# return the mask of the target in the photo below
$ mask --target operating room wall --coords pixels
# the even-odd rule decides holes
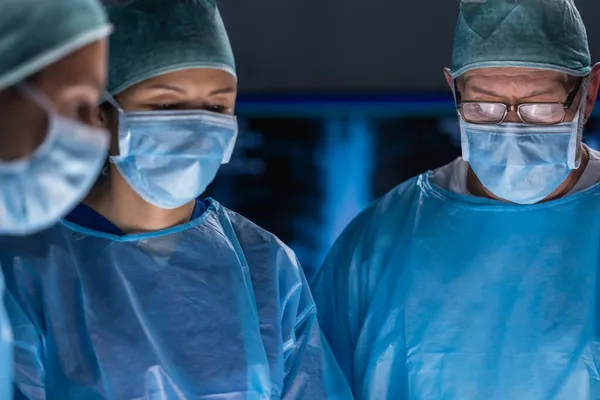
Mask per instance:
[[[441,68],[448,65],[451,56],[452,38],[460,1],[455,0],[219,0],[218,4],[224,19],[235,51],[242,93],[295,93],[334,92],[341,93],[388,92],[438,92],[446,90]],[[592,53],[600,61],[600,0],[574,0],[587,25]],[[105,0],[107,4],[132,0]]]
[[[454,31],[460,0],[255,0],[249,1],[223,0],[219,2],[238,60],[241,89],[245,92],[313,92],[317,91],[338,92],[437,92],[445,90],[442,68],[449,65]],[[600,0],[575,0],[588,29],[592,52],[600,61]]]
[[[455,109],[442,72],[451,57],[452,38],[459,0],[403,1],[377,0],[221,0],[219,4],[229,32],[237,61],[240,89],[237,111],[240,127],[238,144],[231,163],[223,167],[207,194],[276,234],[296,251],[309,279],[313,279],[334,240],[353,217],[377,198],[412,176],[442,166],[461,154]],[[600,60],[600,0],[575,0],[587,24],[593,54]],[[586,140],[595,147],[600,147],[600,123],[594,118],[588,125]]]

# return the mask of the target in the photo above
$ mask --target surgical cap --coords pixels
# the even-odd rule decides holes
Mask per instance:
[[[213,68],[226,71],[235,77],[235,66],[233,54],[224,24],[214,0],[139,0],[108,8],[110,18],[115,27],[115,33],[111,36],[110,43],[109,81],[108,90],[113,96],[132,86],[153,77],[179,70],[197,68]]]
[[[103,8],[96,0],[0,0],[0,89],[8,87],[22,80],[83,47],[109,35],[111,28]]]
[[[489,67],[518,67],[543,69],[564,72],[576,76],[586,76],[591,71],[591,60],[586,31],[581,17],[572,0],[461,0],[460,13],[455,33],[451,72],[452,77],[459,76],[470,70]]]

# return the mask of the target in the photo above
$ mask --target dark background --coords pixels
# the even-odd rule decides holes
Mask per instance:
[[[208,192],[211,196],[276,234],[296,251],[310,281],[315,276],[328,250],[345,225],[369,203],[403,181],[419,173],[442,166],[460,155],[456,114],[442,71],[450,62],[453,32],[460,0],[223,0],[219,3],[236,55],[240,87],[237,115],[240,121],[240,136],[232,162],[223,168]],[[600,0],[575,0],[586,22],[593,57],[600,54]],[[600,148],[600,120],[591,119],[585,138],[592,147]]]
[[[360,92],[413,93],[446,91],[442,68],[449,64],[455,24],[459,7],[459,0],[221,0],[219,4],[228,29],[238,62],[241,89],[245,92]],[[585,20],[593,54],[600,56],[600,0],[574,0]]]

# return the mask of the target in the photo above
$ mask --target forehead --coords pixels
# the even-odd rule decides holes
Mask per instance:
[[[235,88],[237,85],[236,79],[230,74],[222,70],[210,68],[197,68],[193,69],[185,69],[162,74],[158,76],[150,78],[126,90],[126,91],[133,92],[156,88],[160,88],[166,86],[175,86],[184,91],[192,91],[206,89],[219,89],[225,87],[231,87]]]
[[[99,90],[103,89],[106,83],[107,71],[107,44],[105,38],[78,50],[41,71],[34,78],[36,83],[50,90],[55,89],[66,88],[70,86],[88,86],[96,88]]]
[[[563,93],[569,90],[572,85],[576,82],[576,78],[564,73],[555,71],[524,68],[483,68],[470,71],[464,74],[458,81],[459,86],[464,90],[483,91],[483,90],[498,93],[506,92],[510,94],[521,92],[525,93],[538,92],[554,92]]]

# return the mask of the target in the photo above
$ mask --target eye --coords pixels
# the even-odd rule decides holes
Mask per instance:
[[[161,104],[159,105],[153,106],[153,109],[156,110],[174,110],[179,108],[177,104]]]
[[[206,111],[208,111],[223,114],[227,114],[229,109],[228,107],[221,105],[207,105],[205,108]]]
[[[462,117],[469,122],[483,124],[492,123],[496,123],[502,120],[505,114],[506,107],[500,103],[473,102],[463,103],[462,110]]]
[[[70,117],[76,120],[85,124],[91,125],[95,123],[95,108],[92,104],[85,102],[81,102],[73,106],[73,110]]]

